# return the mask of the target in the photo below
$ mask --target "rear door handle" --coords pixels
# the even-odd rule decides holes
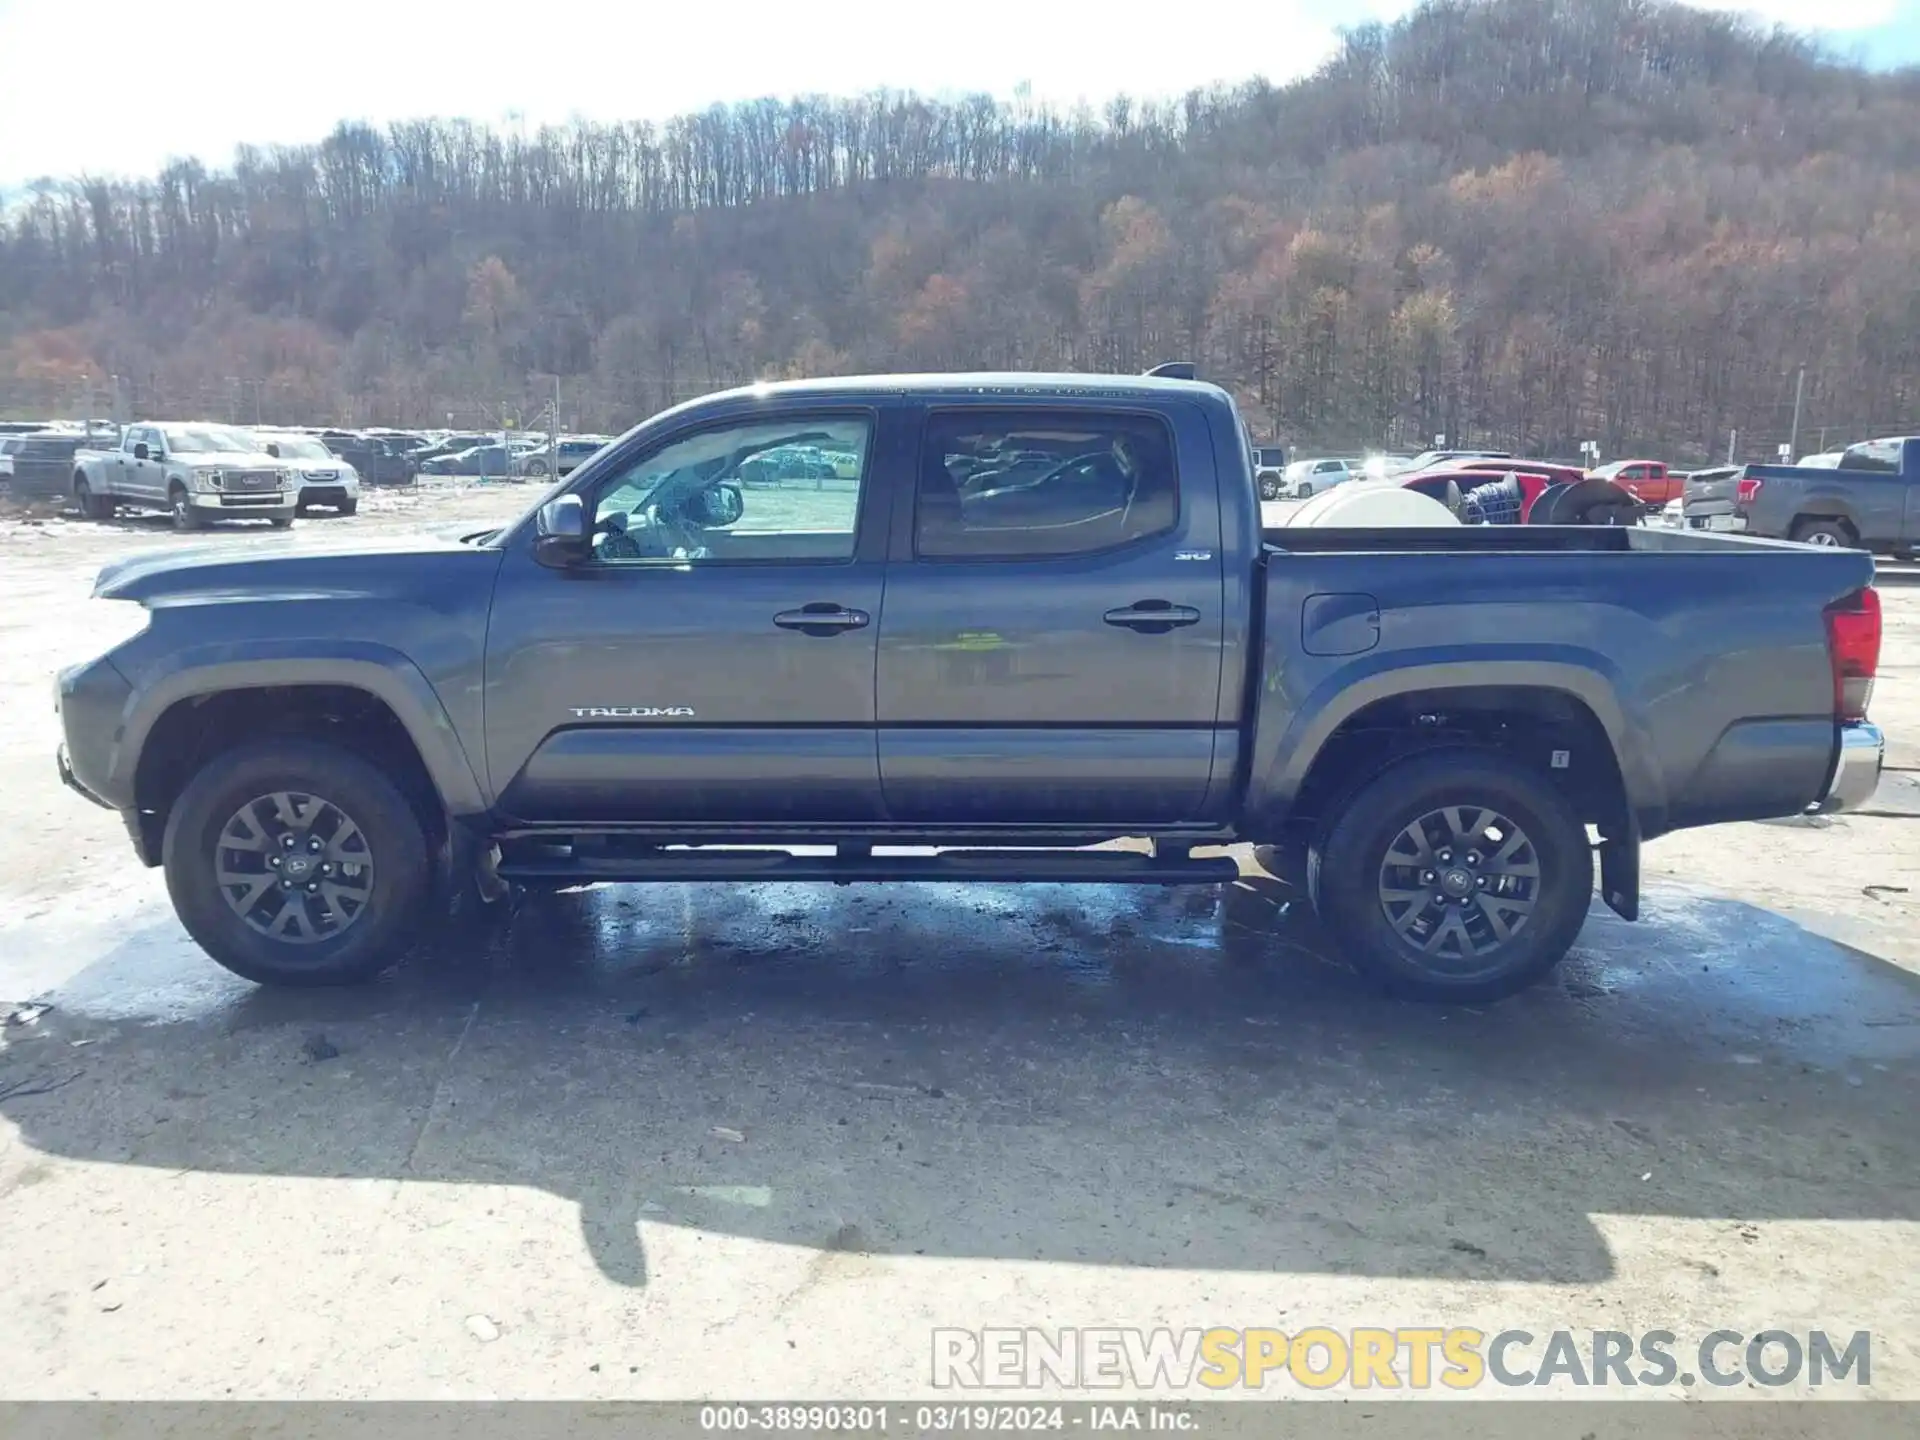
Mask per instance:
[[[1105,623],[1149,634],[1167,633],[1173,629],[1198,623],[1202,617],[1198,609],[1190,606],[1173,604],[1164,600],[1153,599],[1134,602],[1131,606],[1107,610],[1103,617]]]
[[[810,636],[823,637],[866,627],[870,622],[870,616],[864,611],[849,608],[830,602],[813,602],[798,609],[779,612],[773,618],[774,624],[782,628],[797,630]]]

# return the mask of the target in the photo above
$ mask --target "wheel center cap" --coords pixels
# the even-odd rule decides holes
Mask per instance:
[[[1442,887],[1449,895],[1457,897],[1470,893],[1474,887],[1472,872],[1456,867],[1444,871],[1441,876]]]
[[[284,871],[289,877],[298,878],[305,876],[310,870],[312,862],[306,856],[291,856],[286,859],[283,867]]]

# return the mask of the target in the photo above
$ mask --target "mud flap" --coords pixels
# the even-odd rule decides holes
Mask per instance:
[[[473,908],[476,897],[481,906],[491,905],[508,896],[511,887],[498,875],[499,849],[491,840],[460,821],[450,819],[447,828],[447,838],[436,857],[435,878],[440,904],[449,909]]]
[[[1624,919],[1631,922],[1638,919],[1640,874],[1640,842],[1637,824],[1629,823],[1624,834],[1614,835],[1603,830],[1599,849],[1601,894],[1606,905]]]

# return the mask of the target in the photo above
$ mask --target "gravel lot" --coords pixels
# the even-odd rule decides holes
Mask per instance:
[[[379,986],[324,995],[258,992],[201,957],[174,923],[157,873],[136,868],[117,820],[58,787],[48,677],[138,623],[138,610],[85,599],[105,559],[179,541],[156,522],[0,521],[0,1002],[17,1016],[0,1031],[0,1397],[900,1397],[927,1394],[935,1326],[1471,1325],[1499,1329],[1873,1330],[1873,1394],[1920,1398],[1920,1110],[1920,573],[1887,575],[1887,648],[1874,705],[1899,767],[1866,815],[1694,831],[1649,847],[1647,919],[1629,927],[1599,908],[1555,982],[1497,1008],[1440,1010],[1370,996],[1261,874],[1216,893],[1089,887],[672,886],[598,891],[531,904],[481,949],[437,944]],[[425,487],[368,496],[360,516],[217,540],[261,548],[502,517],[532,498],[531,487]]]

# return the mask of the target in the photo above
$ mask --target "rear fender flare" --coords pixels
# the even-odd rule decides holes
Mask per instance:
[[[1628,805],[1643,829],[1657,833],[1667,804],[1665,781],[1652,759],[1656,753],[1649,727],[1621,704],[1619,682],[1610,663],[1593,652],[1575,651],[1533,658],[1502,658],[1497,651],[1476,657],[1473,647],[1450,647],[1446,657],[1408,662],[1405,652],[1361,658],[1331,674],[1303,700],[1282,735],[1254,753],[1255,805],[1265,816],[1278,817],[1290,808],[1321,750],[1342,724],[1368,706],[1394,696],[1435,690],[1504,687],[1562,692],[1583,703],[1595,716],[1607,736],[1624,784]]]
[[[1852,503],[1841,495],[1830,492],[1814,492],[1802,498],[1794,508],[1792,526],[1796,527],[1804,521],[1836,520],[1846,523],[1857,535],[1862,534],[1858,516]]]

